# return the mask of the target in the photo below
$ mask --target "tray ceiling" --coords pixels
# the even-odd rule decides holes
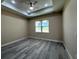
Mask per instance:
[[[30,0],[32,2],[36,1],[38,2],[34,5],[34,9],[32,10],[30,10],[29,6],[30,8],[29,1],[29,0],[4,0],[1,5],[2,5],[16,11],[25,15],[29,17],[32,17],[44,14],[56,11],[60,10],[62,8],[64,4],[64,0]]]

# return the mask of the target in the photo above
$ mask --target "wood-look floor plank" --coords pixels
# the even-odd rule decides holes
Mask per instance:
[[[1,59],[68,59],[68,57],[67,53],[63,47],[62,45],[58,45],[57,43],[49,41],[41,40],[32,39],[28,39],[28,40],[23,41],[16,44],[12,45],[11,46],[2,48],[1,57]]]

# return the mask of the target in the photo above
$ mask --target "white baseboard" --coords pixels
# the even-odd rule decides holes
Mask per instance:
[[[69,57],[69,59],[73,59],[66,45],[63,43],[63,45],[64,45]]]
[[[44,38],[37,37],[29,36],[29,38],[33,38],[38,39],[45,40],[57,42],[63,43],[63,41],[57,40],[50,39]]]
[[[15,40],[11,42],[9,42],[5,44],[1,45],[1,47],[2,47],[15,43],[22,40],[26,39],[28,37],[22,37],[22,38]]]
[[[1,45],[1,47],[3,47],[14,43],[22,40],[28,38],[29,37],[24,37],[19,39],[18,39],[8,43]],[[31,36],[30,35],[29,38],[33,38],[37,39],[46,40],[50,41],[59,42],[63,43],[63,41],[56,40],[44,38],[35,37]]]

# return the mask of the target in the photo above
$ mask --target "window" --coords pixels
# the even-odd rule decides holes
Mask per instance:
[[[42,32],[49,32],[49,25],[48,20],[43,20],[42,23]]]
[[[43,20],[41,21],[36,21],[35,24],[35,32],[41,32],[48,33],[49,31],[49,21],[47,20]]]
[[[41,21],[36,21],[35,24],[35,32],[41,32]]]

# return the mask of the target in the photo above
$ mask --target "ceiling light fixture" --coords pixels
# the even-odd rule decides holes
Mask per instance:
[[[14,0],[10,1],[14,4],[16,3]]]
[[[29,9],[32,10],[33,10],[35,6],[38,2],[36,1],[28,0],[24,3],[29,5]]]
[[[32,10],[35,8],[31,6],[31,7],[28,8]]]
[[[48,4],[43,5],[46,7],[48,7]]]

